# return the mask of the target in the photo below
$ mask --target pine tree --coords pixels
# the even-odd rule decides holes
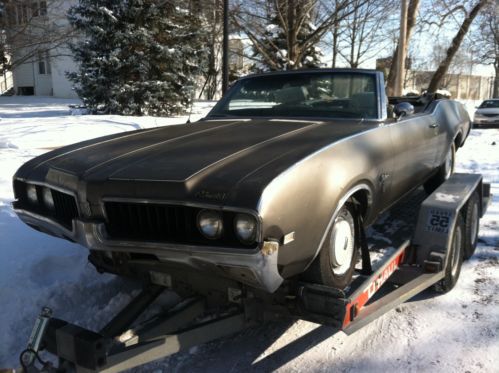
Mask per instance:
[[[205,24],[200,16],[189,11],[185,2],[174,0],[79,0],[78,4],[70,9],[68,17],[71,25],[81,32],[82,37],[71,45],[75,59],[79,64],[79,71],[67,75],[75,85],[76,92],[91,111],[96,112],[131,115],[169,115],[181,113],[189,105],[194,88],[196,78],[202,71],[205,64],[204,31]]]

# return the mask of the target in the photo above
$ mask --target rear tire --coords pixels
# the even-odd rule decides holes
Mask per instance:
[[[342,290],[350,284],[353,274],[359,251],[359,241],[356,233],[359,224],[356,211],[352,203],[346,203],[340,210],[328,232],[318,255],[307,271],[307,277],[314,282]]]
[[[475,252],[478,240],[479,222],[479,197],[477,192],[474,192],[468,201],[464,209],[463,213],[465,228],[464,247],[463,252],[463,256],[464,260],[469,259]]]
[[[445,276],[442,280],[435,284],[435,290],[440,293],[446,293],[453,289],[457,282],[459,277],[463,260],[463,254],[465,230],[465,226],[464,221],[461,215],[458,216],[452,239],[450,250],[448,254],[450,256],[447,261],[447,264],[445,268]]]
[[[424,188],[427,194],[431,194],[444,182],[451,176],[454,171],[455,161],[455,145],[453,142],[447,154],[443,164],[439,167],[437,173],[424,183]]]

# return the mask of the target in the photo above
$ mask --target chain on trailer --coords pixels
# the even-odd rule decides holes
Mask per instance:
[[[367,247],[365,240],[360,244],[365,252],[361,269],[351,286],[344,291],[322,285],[289,280],[274,294],[262,293],[228,282],[224,289],[227,302],[218,307],[205,295],[187,297],[171,309],[138,324],[133,324],[166,288],[151,283],[103,328],[96,333],[51,316],[51,311],[45,308],[38,317],[28,342],[28,347],[21,356],[21,365],[29,372],[85,372],[90,371],[110,373],[132,368],[176,353],[279,317],[299,318],[327,325],[350,334],[422,291],[432,286],[441,291],[450,291],[457,281],[464,250],[472,253],[476,244],[477,226],[491,200],[490,185],[483,182],[481,175],[454,174],[433,193],[421,203],[417,221],[412,237],[404,242],[373,272],[370,261],[365,255]],[[59,358],[59,367],[55,368],[43,361],[38,354],[42,349]],[[363,232],[359,232],[362,242]]]

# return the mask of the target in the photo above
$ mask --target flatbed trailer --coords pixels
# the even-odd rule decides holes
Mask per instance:
[[[46,371],[51,372],[117,372],[132,368],[234,333],[269,320],[286,317],[307,320],[330,326],[347,334],[353,333],[378,317],[431,286],[440,292],[450,291],[458,279],[462,261],[472,256],[477,241],[479,221],[491,200],[490,185],[483,182],[480,174],[454,174],[420,204],[418,216],[411,238],[405,241],[372,272],[365,238],[361,241],[363,260],[355,279],[345,291],[296,279],[287,281],[273,294],[265,293],[228,280],[212,279],[226,299],[222,300],[210,291],[200,288],[198,293],[185,298],[170,310],[140,323],[135,322],[168,286],[168,282],[151,283],[105,326],[99,331],[92,331],[53,317],[50,309],[44,309],[37,319],[26,350],[21,353],[20,360],[24,370],[32,372]],[[38,353],[43,350],[59,358],[58,368],[44,362]],[[204,280],[211,285],[212,278]]]

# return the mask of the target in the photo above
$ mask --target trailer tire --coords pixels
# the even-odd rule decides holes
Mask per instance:
[[[479,213],[480,209],[479,202],[479,197],[478,192],[475,191],[471,196],[468,201],[463,211],[463,216],[465,223],[464,247],[463,252],[463,259],[466,260],[470,258],[475,252],[478,240],[479,222]]]
[[[465,233],[465,226],[463,216],[458,215],[450,247],[449,256],[444,272],[445,272],[445,277],[440,281],[435,284],[435,290],[439,293],[446,293],[453,289],[457,282],[459,277],[463,260],[464,239]]]
[[[426,192],[429,196],[434,191],[444,182],[451,176],[454,171],[455,161],[455,155],[456,149],[454,143],[452,143],[448,152],[442,165],[440,165],[436,174],[431,177],[423,185]]]
[[[305,277],[310,281],[332,287],[342,290],[350,284],[358,257],[359,251],[359,237],[357,237],[359,219],[355,207],[352,203],[346,202],[339,211],[332,225],[327,233],[326,237],[319,253],[306,272]]]

